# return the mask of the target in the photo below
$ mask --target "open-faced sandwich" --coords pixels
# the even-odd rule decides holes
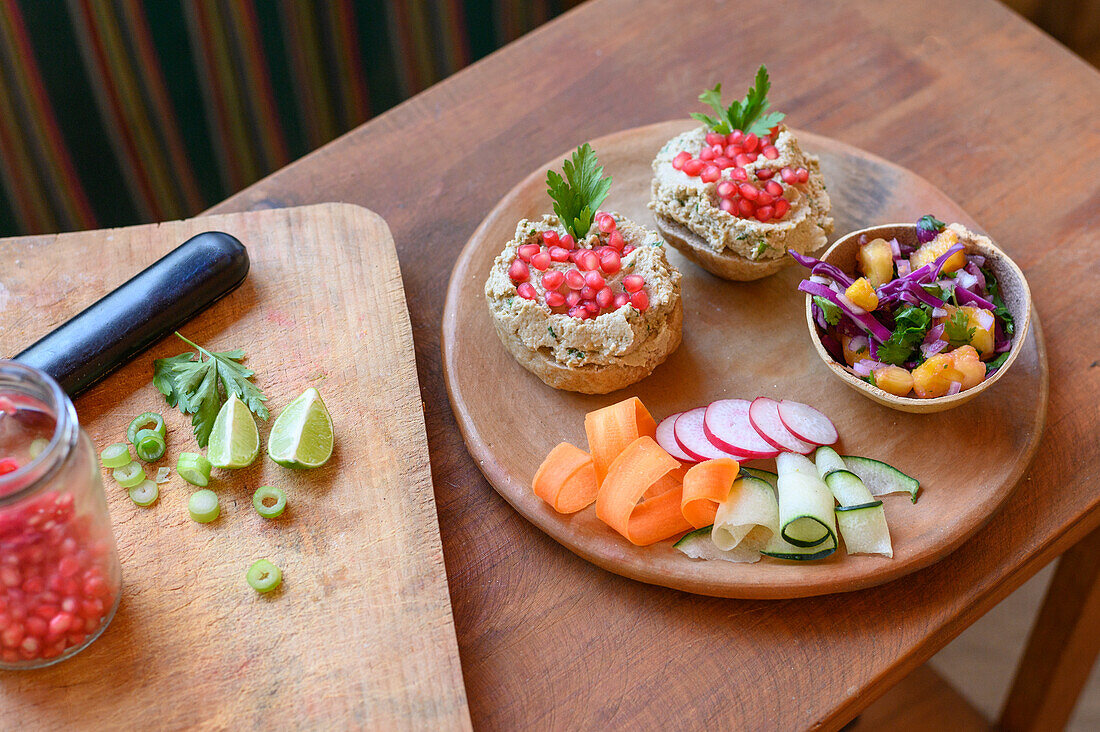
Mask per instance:
[[[612,180],[605,178],[592,149],[586,142],[563,164],[564,177],[550,170],[546,182],[556,215],[545,215],[536,220],[520,220],[514,236],[494,262],[485,286],[486,301],[499,338],[520,364],[554,388],[593,394],[607,393],[636,382],[650,374],[680,344],[683,316],[680,293],[680,273],[668,263],[660,235],[618,214],[597,210],[607,195]]]
[[[817,158],[804,152],[792,131],[782,124],[783,113],[768,112],[767,93],[770,85],[766,68],[762,65],[746,98],[723,108],[721,101],[721,84],[699,96],[701,101],[713,107],[717,117],[694,113],[703,126],[678,135],[663,146],[654,160],[651,207],[659,229],[667,241],[707,271],[729,280],[751,280],[770,275],[792,262],[788,249],[804,254],[822,247],[833,227],[830,202]]]

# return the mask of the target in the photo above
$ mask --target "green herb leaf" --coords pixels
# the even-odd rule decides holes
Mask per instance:
[[[578,241],[584,238],[592,224],[595,213],[607,196],[611,183],[611,177],[603,177],[603,171],[591,146],[586,141],[563,164],[564,178],[555,171],[547,171],[548,194],[554,202],[553,209],[567,230]]]
[[[742,100],[733,102],[729,107],[723,108],[721,100],[721,84],[716,85],[714,89],[704,91],[699,97],[700,101],[712,107],[717,113],[717,118],[699,113],[691,113],[693,118],[702,122],[717,133],[728,134],[736,129],[748,134],[753,133],[759,136],[765,135],[786,116],[782,113],[767,112],[769,105],[767,94],[770,89],[770,81],[766,67],[762,64],[757,72],[754,84]]]
[[[830,301],[820,296],[813,296],[813,300],[822,311],[826,322],[831,325],[837,325],[841,316],[841,311],[839,307]]]
[[[1006,336],[1012,337],[1014,333],[1014,321],[1013,317],[1006,307],[1000,292],[999,284],[991,271],[983,267],[981,270],[986,280],[986,288],[991,300],[996,307],[993,313],[995,317],[1000,318],[1002,322],[1002,328]]]
[[[889,340],[877,347],[877,360],[881,362],[896,365],[900,365],[909,360],[914,351],[919,347],[925,336],[931,320],[929,313],[920,307],[910,305],[899,310],[895,316],[895,327]]]
[[[176,336],[196,349],[197,353],[187,352],[171,358],[155,360],[153,382],[170,406],[178,407],[183,414],[191,414],[193,430],[200,447],[206,447],[213,424],[222,404],[229,394],[236,394],[259,418],[268,419],[269,413],[265,404],[267,397],[250,380],[254,372],[238,363],[246,356],[241,348],[223,352],[211,352],[185,338],[177,332]]]
[[[986,363],[986,370],[987,374],[1001,367],[1007,360],[1010,355],[1011,351],[1006,351],[998,356],[994,359]]]
[[[969,319],[966,313],[961,309],[957,309],[945,323],[944,334],[952,348],[956,348],[970,343],[975,331],[974,327],[967,327]]]

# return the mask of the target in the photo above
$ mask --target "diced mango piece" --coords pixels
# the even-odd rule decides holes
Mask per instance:
[[[961,309],[967,317],[967,329],[974,329],[969,342],[976,350],[982,359],[989,359],[994,355],[995,333],[995,322],[991,311],[971,306],[963,306],[959,309],[949,304],[944,307],[947,312],[947,318],[936,318],[934,323],[938,324],[952,317],[956,310]],[[989,325],[988,329],[981,326],[984,319]],[[939,339],[948,341],[946,333]]]
[[[957,234],[949,229],[944,229],[937,237],[923,245],[910,255],[910,263],[914,270],[933,262],[950,248],[959,242]],[[959,251],[946,260],[941,272],[954,272],[965,266],[966,262],[965,251]]]
[[[898,366],[890,365],[873,370],[875,384],[880,388],[889,393],[898,396],[907,396],[914,387],[914,376],[906,369]]]
[[[913,389],[919,398],[934,398],[946,395],[950,389],[952,382],[963,383],[964,377],[955,367],[952,355],[940,353],[931,357],[912,371]]]
[[[962,391],[981,384],[986,376],[986,366],[979,358],[977,350],[971,345],[965,345],[951,352],[954,367],[962,376]]]
[[[853,350],[852,345],[853,337],[843,334],[841,336],[841,343],[844,357],[849,365],[853,365],[860,360],[870,358],[869,346],[866,337],[861,337],[861,345],[858,349]]]
[[[861,277],[845,290],[845,296],[854,304],[867,311],[872,311],[876,309],[879,300],[876,292],[866,277]]]
[[[894,268],[892,251],[887,241],[881,238],[876,238],[859,247],[857,256],[860,269],[869,280],[873,287],[878,287],[893,279]]]

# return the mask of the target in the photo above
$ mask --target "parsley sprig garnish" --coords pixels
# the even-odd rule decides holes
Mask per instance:
[[[717,84],[714,89],[703,92],[699,97],[700,101],[710,106],[715,110],[717,118],[701,113],[691,113],[693,118],[702,122],[717,133],[728,134],[735,130],[740,130],[746,134],[753,133],[759,136],[765,135],[786,116],[781,112],[767,112],[769,105],[767,94],[770,88],[770,81],[766,67],[762,64],[757,72],[754,85],[742,100],[733,102],[729,107],[723,107],[721,97],[721,84]]]
[[[206,447],[217,414],[230,393],[235,394],[259,417],[267,420],[269,413],[264,403],[268,398],[249,380],[255,373],[239,363],[246,355],[242,349],[223,352],[210,352],[176,332],[176,336],[194,348],[197,352],[186,352],[174,357],[154,360],[153,384],[164,396],[170,406],[177,407],[185,414],[191,414],[194,433],[200,447]]]
[[[610,176],[603,178],[603,168],[599,166],[596,154],[586,141],[563,164],[564,177],[551,169],[547,174],[548,194],[554,202],[553,209],[568,232],[578,241],[587,236],[596,212],[606,197],[612,182]]]

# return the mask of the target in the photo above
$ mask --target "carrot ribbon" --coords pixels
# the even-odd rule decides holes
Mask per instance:
[[[587,414],[585,418],[585,428],[596,473],[597,484],[602,484],[610,465],[624,450],[630,444],[641,436],[655,438],[656,424],[652,417],[637,397],[632,397],[623,401]]]
[[[739,462],[729,458],[720,458],[699,463],[688,470],[684,476],[681,506],[683,517],[696,529],[712,525],[719,505],[729,496],[730,490],[739,473]]]
[[[663,493],[640,503],[639,502],[648,489],[680,466],[679,462],[660,447],[651,436],[640,436],[629,444],[609,465],[596,499],[596,513],[599,518],[633,544],[642,546],[654,543],[691,529],[681,510],[682,486],[676,485]]]
[[[564,441],[551,450],[533,478],[533,492],[560,513],[573,513],[581,510],[596,500],[597,490],[596,476],[592,459],[589,454]]]

